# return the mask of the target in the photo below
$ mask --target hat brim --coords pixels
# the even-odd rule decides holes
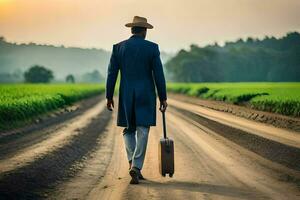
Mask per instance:
[[[127,27],[143,27],[148,29],[152,29],[153,27],[151,24],[143,22],[138,22],[134,23],[128,23],[124,25]]]

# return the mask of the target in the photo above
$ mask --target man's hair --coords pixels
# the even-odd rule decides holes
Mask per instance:
[[[132,27],[131,29],[131,33],[134,34],[138,34],[143,32],[147,30],[146,29],[145,27]]]

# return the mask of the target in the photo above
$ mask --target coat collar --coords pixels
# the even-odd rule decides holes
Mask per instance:
[[[130,38],[144,39],[142,36],[138,35],[134,35],[136,34],[132,35]]]

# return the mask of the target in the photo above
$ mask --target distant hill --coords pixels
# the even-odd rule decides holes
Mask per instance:
[[[220,46],[217,44],[200,47],[196,45],[191,45],[189,51],[183,50],[179,51],[175,56],[166,63],[166,68],[169,74],[171,80],[182,82],[229,82],[252,81],[275,81],[279,82],[284,81],[300,81],[300,34],[297,32],[292,32],[281,38],[267,37],[261,40],[249,37],[246,40],[240,39],[234,42],[226,42],[224,46]]]
[[[63,46],[41,45],[32,43],[28,44],[17,44],[8,42],[2,37],[0,37],[0,82],[17,82],[22,80],[23,72],[27,70],[31,66],[36,64],[45,66],[47,68],[53,71],[56,80],[64,80],[68,74],[72,74],[78,77],[82,76],[84,77],[95,70],[99,71],[102,77],[106,77],[106,72],[110,57],[111,52],[100,49],[87,49],[71,47],[67,48]],[[165,52],[161,52],[161,57],[164,62],[170,59],[171,55]]]
[[[83,74],[97,70],[103,75],[105,75],[106,70],[108,62],[109,62],[110,52],[100,49],[67,48],[62,46],[58,47],[50,45],[40,45],[32,43],[28,44],[17,44],[6,42],[3,36],[0,40],[0,74],[19,74],[23,72],[33,65],[36,64],[42,65],[52,70],[54,73],[56,79],[64,79],[66,75],[71,74],[79,75]]]

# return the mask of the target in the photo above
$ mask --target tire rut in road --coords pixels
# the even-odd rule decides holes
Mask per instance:
[[[1,198],[8,199],[28,199],[41,198],[47,196],[50,191],[54,188],[56,184],[71,177],[80,170],[81,166],[75,165],[86,158],[85,157],[97,146],[97,139],[105,129],[111,117],[111,113],[105,109],[99,114],[84,128],[80,130],[81,133],[77,135],[66,145],[41,158],[36,159],[33,163],[30,164],[12,171],[6,172],[0,175],[0,188]]]
[[[171,99],[175,99],[184,102],[192,104],[210,109],[221,112],[229,113],[238,117],[243,118],[250,120],[267,124],[280,128],[288,129],[293,131],[300,132],[300,122],[299,118],[292,117],[274,113],[267,112],[249,108],[249,105],[244,106],[240,105],[235,105],[220,101],[210,100],[205,100],[198,97],[194,97],[178,94],[171,93],[169,96]]]
[[[174,135],[174,141],[183,141],[192,148],[194,153],[193,157],[193,161],[185,162],[183,163],[191,163],[199,158],[198,162],[204,165],[197,169],[202,173],[199,178],[197,178],[193,181],[204,183],[198,186],[204,190],[205,190],[205,183],[213,187],[218,185],[229,186],[233,187],[225,190],[230,193],[226,195],[242,195],[238,198],[253,199],[297,199],[296,196],[299,196],[299,191],[295,185],[278,179],[278,174],[263,165],[258,164],[255,162],[257,156],[251,156],[255,153],[248,153],[249,151],[240,147],[227,139],[223,138],[217,134],[207,133],[206,129],[201,131],[201,126],[185,116],[181,113],[171,109],[172,116],[169,116],[169,121],[173,121],[178,126],[179,132]],[[212,194],[212,196],[218,192],[222,193],[222,191],[227,187],[216,187]],[[193,164],[194,168],[200,164]],[[181,138],[176,139],[177,136],[181,136]],[[193,180],[194,176],[188,180]],[[196,146],[192,147],[194,143]],[[206,175],[213,175],[207,177]]]
[[[300,149],[295,147],[290,146],[274,141],[248,133],[242,130],[227,126],[194,113],[171,105],[171,107],[178,111],[182,113],[194,121],[206,127],[220,135],[245,148],[261,156],[274,162],[279,163],[287,167],[295,170],[300,171]]]
[[[44,117],[41,123],[35,124],[30,125],[25,127],[14,130],[8,131],[5,133],[0,133],[0,159],[4,159],[11,156],[19,151],[21,151],[25,148],[33,145],[41,141],[46,139],[53,133],[57,130],[63,127],[65,124],[70,122],[94,106],[103,99],[103,95],[90,98],[77,103],[72,106],[76,106],[76,110],[69,112],[65,112],[57,116],[53,114],[60,111],[50,112],[55,116],[49,117]]]
[[[114,123],[115,116],[112,112],[112,118],[105,129],[105,130],[98,139],[97,143],[97,147],[92,151],[84,162],[84,167],[73,177],[57,185],[53,192],[49,195],[47,199],[86,199],[90,191],[101,183],[106,172],[109,164],[111,161],[113,152],[113,148],[115,144],[116,137],[113,130],[114,130],[115,122]]]

